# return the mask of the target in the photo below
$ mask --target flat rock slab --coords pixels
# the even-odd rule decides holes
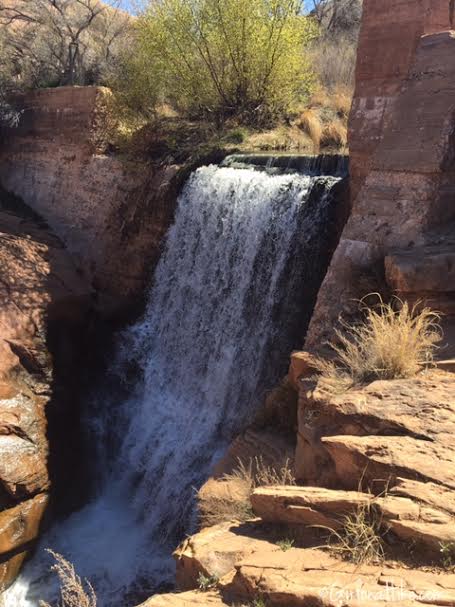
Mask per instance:
[[[385,531],[393,531],[400,539],[426,546],[434,552],[439,552],[442,543],[455,543],[455,516],[441,509],[417,502],[410,498],[391,495],[377,497],[363,492],[333,490],[316,487],[268,487],[256,489],[250,497],[255,514],[265,521],[278,524],[298,524],[306,526],[320,525],[335,530],[342,528],[346,516],[353,515],[363,509],[370,511]]]
[[[322,525],[337,529],[341,523],[341,517],[361,507],[368,506],[373,499],[370,495],[354,491],[337,491],[328,489],[312,487],[277,486],[257,488],[250,497],[254,513],[264,521],[282,524]]]
[[[373,477],[378,481],[382,481],[385,485],[389,483],[393,485],[395,477],[399,475],[408,478],[433,482],[455,490],[455,450],[441,443],[419,440],[404,436],[347,436],[322,437],[322,442],[330,454],[334,462],[338,477],[346,485],[356,484],[366,470],[369,477]]]
[[[412,379],[400,380],[376,381],[364,387],[352,389],[336,395],[329,395],[317,386],[308,401],[308,406],[322,417],[321,421],[330,421],[346,425],[356,423],[364,430],[363,434],[376,433],[393,435],[400,434],[435,441],[439,440],[455,448],[455,378],[453,374],[435,371],[425,373]]]
[[[254,553],[237,564],[235,577],[223,587],[224,594],[232,598],[252,601],[258,596],[263,597],[267,605],[275,607],[346,607],[376,607],[387,604],[403,607],[415,607],[427,604],[442,606],[455,604],[455,574],[444,573],[435,574],[385,566],[360,566],[337,560],[321,550],[313,549],[292,549],[286,552],[280,551]]]
[[[157,595],[139,606],[140,607],[199,607],[216,607],[227,604],[222,599],[218,593],[214,592],[189,591],[189,592],[167,594],[163,595]]]

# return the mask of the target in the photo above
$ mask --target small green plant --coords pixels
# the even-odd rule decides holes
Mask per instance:
[[[257,598],[255,598],[252,603],[252,606],[250,607],[266,607],[266,605],[265,600],[261,597]]]
[[[212,589],[217,587],[219,581],[218,577],[213,575],[211,576],[207,576],[200,572],[197,581],[199,590],[203,592],[207,592]]]
[[[277,541],[276,544],[283,552],[285,552],[289,550],[293,547],[295,543],[293,539],[285,538],[285,539]]]
[[[234,144],[240,144],[244,143],[248,136],[248,133],[246,129],[239,127],[230,131],[225,137],[226,142]]]
[[[443,567],[446,569],[455,569],[455,542],[441,542],[440,545],[440,550]]]

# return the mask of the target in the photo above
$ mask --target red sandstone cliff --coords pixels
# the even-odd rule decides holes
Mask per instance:
[[[19,128],[9,130],[0,144],[0,181],[6,189],[19,196],[45,219],[67,246],[75,262],[97,291],[100,307],[105,311],[116,311],[139,298],[158,258],[162,239],[172,219],[176,199],[178,166],[153,167],[141,162],[127,162],[104,153],[108,115],[106,109],[107,90],[95,87],[64,87],[33,91],[18,100],[18,105],[24,109]]]
[[[450,31],[453,21],[450,0],[365,0],[358,55],[356,89],[350,120],[352,212],[320,293],[306,344],[308,348],[318,348],[329,334],[340,312],[347,317],[357,309],[356,300],[370,292],[384,287],[384,274],[387,266],[388,288],[412,299],[422,296],[444,312],[455,313],[447,304],[455,290],[454,262],[455,184],[455,32]],[[415,267],[408,263],[411,255]]]

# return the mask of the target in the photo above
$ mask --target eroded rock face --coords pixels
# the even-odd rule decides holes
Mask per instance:
[[[50,487],[49,448],[46,434],[47,430],[46,407],[53,396],[57,379],[53,373],[52,353],[49,349],[49,330],[60,328],[63,334],[68,326],[80,327],[90,299],[88,289],[77,274],[60,241],[24,207],[17,202],[15,212],[8,210],[5,192],[0,191],[0,555],[2,563],[0,570],[0,584],[3,588],[12,582],[38,533],[47,502]]]
[[[105,313],[120,314],[125,307],[138,302],[159,257],[161,241],[172,220],[180,180],[177,176],[180,166],[153,167],[142,161],[128,162],[106,152],[106,139],[110,121],[108,109],[109,90],[97,87],[62,87],[29,92],[16,103],[24,109],[19,127],[3,133],[0,148],[0,179],[6,189],[16,194],[45,219],[69,250],[75,263],[97,290],[98,305]]]
[[[393,480],[398,476],[439,484],[447,488],[455,488],[455,444],[453,434],[455,419],[455,374],[433,371],[408,380],[376,381],[367,386],[349,390],[338,394],[329,394],[317,384],[312,390],[302,382],[299,405],[299,427],[296,466],[298,478],[307,483],[356,489],[365,469],[365,480],[382,479],[393,486]]]

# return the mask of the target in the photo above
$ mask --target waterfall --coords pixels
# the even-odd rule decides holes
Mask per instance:
[[[128,398],[119,398],[105,390],[93,424],[98,428],[98,492],[84,508],[52,527],[42,539],[36,553],[16,583],[4,595],[5,607],[36,607],[39,598],[50,600],[54,595],[54,576],[48,577],[49,560],[43,550],[49,546],[73,562],[79,574],[91,580],[98,594],[99,607],[117,607],[136,604],[173,576],[171,550],[193,526],[194,491],[209,475],[211,466],[255,412],[262,395],[283,374],[290,351],[302,342],[298,291],[305,291],[305,269],[312,265],[310,247],[325,216],[305,209],[316,178],[297,174],[272,175],[251,169],[210,166],[195,170],[180,195],[174,223],[168,233],[162,257],[155,272],[143,318],[118,336],[118,354],[114,369],[121,373],[128,369],[124,382],[135,380]],[[329,177],[324,196],[337,180]]]

